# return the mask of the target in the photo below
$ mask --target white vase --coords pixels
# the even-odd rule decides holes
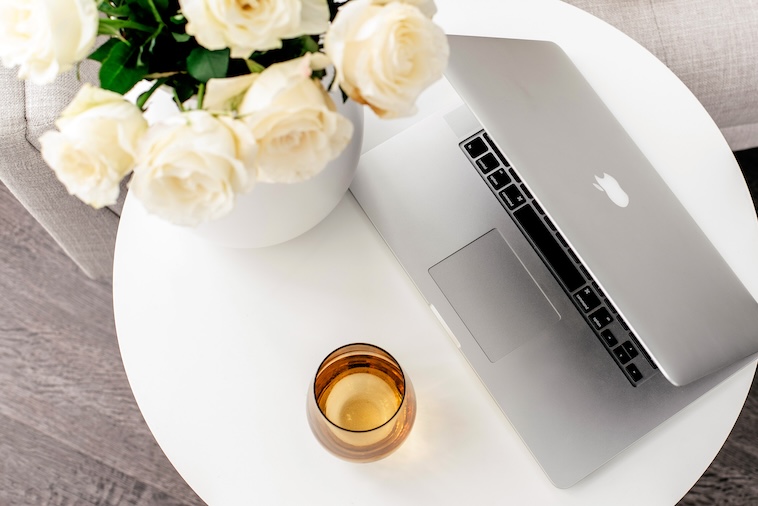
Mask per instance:
[[[324,219],[336,206],[344,196],[354,176],[361,152],[363,136],[363,107],[351,101],[342,104],[342,97],[333,97],[338,110],[352,122],[354,129],[352,140],[338,158],[330,162],[322,172],[307,181],[292,184],[276,183],[259,183],[248,193],[240,195],[231,213],[215,221],[203,224],[194,229],[198,235],[219,245],[235,248],[256,248],[270,246],[292,239],[308,231]]]

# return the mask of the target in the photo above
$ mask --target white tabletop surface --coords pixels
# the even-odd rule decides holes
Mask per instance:
[[[123,361],[139,407],[159,444],[184,478],[210,505],[281,504],[673,504],[696,482],[718,452],[741,410],[755,370],[754,364],[737,373],[570,490],[558,490],[550,484],[349,193],[325,221],[303,236],[280,246],[255,250],[229,250],[210,245],[187,231],[148,216],[137,201],[129,196],[121,219],[114,268],[114,311]],[[592,83],[754,295],[758,295],[758,228],[746,186],[723,138],[694,97],[660,62],[618,31],[572,7],[556,1],[438,0],[437,21],[450,33],[545,39],[558,42]],[[311,435],[305,418],[305,394],[319,360],[337,346],[354,341],[373,342],[392,352],[410,376],[418,394],[418,421],[406,444],[390,457],[374,464],[352,465],[326,454]],[[415,119],[383,123],[367,115],[364,151],[444,104],[449,91],[444,81],[422,96],[420,114]]]

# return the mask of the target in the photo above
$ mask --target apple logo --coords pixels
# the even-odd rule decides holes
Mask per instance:
[[[596,183],[592,183],[597,189],[605,193],[613,203],[620,207],[624,208],[628,206],[629,202],[629,197],[625,191],[621,187],[616,179],[604,172],[602,177],[595,176]]]

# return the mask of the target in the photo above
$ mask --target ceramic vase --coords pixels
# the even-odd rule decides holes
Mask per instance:
[[[351,141],[342,153],[328,164],[324,170],[309,180],[292,184],[278,183],[258,183],[250,192],[238,196],[235,206],[231,213],[217,220],[198,226],[194,231],[200,236],[219,245],[234,248],[259,248],[279,244],[303,234],[321,222],[337,205],[345,194],[354,176],[361,152],[363,136],[363,108],[352,101],[342,102],[342,98],[333,96],[337,109],[353,123],[354,131]]]

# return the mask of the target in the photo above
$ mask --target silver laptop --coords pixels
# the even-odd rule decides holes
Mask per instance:
[[[365,154],[350,189],[496,401],[555,486],[566,488],[576,483],[748,362],[758,351],[758,304],[560,47],[549,42],[450,36],[451,56],[447,77],[462,99],[461,105],[423,120]]]

